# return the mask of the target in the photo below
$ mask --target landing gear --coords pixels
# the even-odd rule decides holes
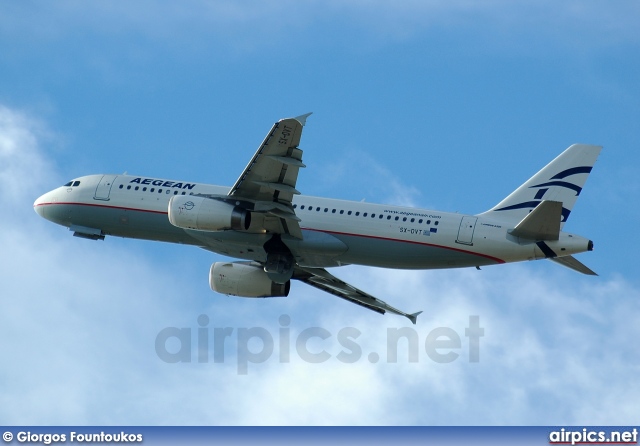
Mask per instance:
[[[283,284],[290,280],[293,274],[295,262],[294,258],[289,249],[282,241],[279,234],[275,234],[268,242],[264,244],[264,248],[267,254],[267,259],[264,266],[264,270],[272,281],[276,283]]]

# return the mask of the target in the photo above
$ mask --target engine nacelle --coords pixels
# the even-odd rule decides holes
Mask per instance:
[[[290,280],[283,284],[276,283],[271,280],[264,271],[262,267],[242,262],[216,262],[211,267],[209,277],[210,286],[212,290],[222,294],[244,297],[287,297],[290,287]]]
[[[209,231],[216,231],[228,229],[241,230],[246,230],[250,227],[251,215],[246,209],[216,200],[202,197],[177,195],[170,198],[168,209],[168,215],[170,223],[175,226],[185,229],[193,229]]]

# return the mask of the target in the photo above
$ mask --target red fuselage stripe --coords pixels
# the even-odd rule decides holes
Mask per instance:
[[[339,235],[351,236],[390,241],[397,242],[402,242],[412,244],[416,244],[425,246],[429,246],[438,248],[451,250],[467,254],[471,254],[489,259],[498,263],[506,263],[504,260],[484,254],[461,249],[417,241],[405,240],[377,236],[357,234],[348,233],[326,230],[320,230],[309,228],[300,228],[307,230]]]

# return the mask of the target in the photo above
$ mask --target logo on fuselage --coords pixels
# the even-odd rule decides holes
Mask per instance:
[[[177,182],[146,178],[142,178],[138,177],[130,181],[130,183],[135,183],[143,185],[148,185],[159,186],[169,188],[187,189],[190,190],[194,188],[197,184],[189,183]]]

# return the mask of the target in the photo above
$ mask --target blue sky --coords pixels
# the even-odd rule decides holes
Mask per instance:
[[[491,2],[458,1],[244,2],[16,2],[3,6],[0,17],[0,172],[2,183],[0,318],[2,383],[0,419],[7,424],[632,424],[638,417],[640,351],[637,346],[640,290],[636,264],[640,162],[640,7],[633,1]],[[34,198],[74,177],[94,173],[123,173],[231,185],[275,120],[312,111],[301,142],[307,169],[301,172],[297,188],[306,194],[477,213],[490,208],[572,143],[601,144],[604,148],[565,229],[594,239],[596,250],[578,257],[601,275],[587,278],[546,261],[474,270],[404,272],[348,266],[333,273],[405,310],[425,310],[416,329],[421,343],[436,327],[450,327],[463,338],[459,359],[449,364],[434,363],[422,350],[415,364],[402,349],[397,363],[368,361],[369,351],[385,356],[387,331],[406,326],[399,318],[378,316],[296,283],[287,299],[248,300],[218,296],[207,288],[208,267],[222,258],[193,248],[111,238],[95,243],[71,237],[69,232],[38,217],[31,208]],[[196,334],[201,313],[210,317],[209,329],[263,327],[277,339],[281,315],[289,315],[292,339],[309,327],[324,327],[333,337],[313,347],[332,353],[332,359],[321,364],[307,364],[293,353],[291,363],[280,363],[276,354],[239,377],[236,350],[229,346],[225,362],[166,364],[153,349],[157,334],[166,327],[188,328]],[[358,328],[363,357],[352,365],[339,362],[337,334],[344,327]],[[485,330],[479,364],[469,363],[465,331],[470,315],[478,315]]]

